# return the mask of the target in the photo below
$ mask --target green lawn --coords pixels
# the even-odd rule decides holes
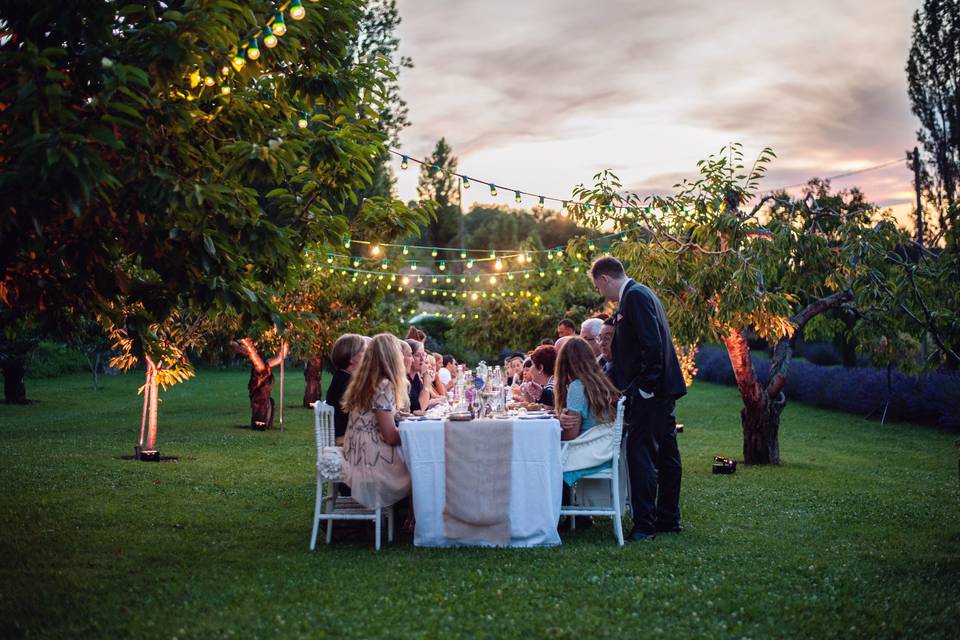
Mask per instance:
[[[733,388],[696,383],[677,411],[688,429],[680,437],[685,471],[682,499],[685,533],[618,549],[607,524],[565,535],[563,547],[531,550],[414,549],[407,537],[375,554],[366,530],[347,531],[313,553],[307,551],[314,494],[314,455],[311,413],[297,407],[304,379],[297,371],[288,376],[287,432],[256,433],[247,429],[246,372],[200,371],[197,378],[162,395],[159,444],[163,455],[180,457],[177,463],[148,464],[128,460],[139,429],[138,377],[107,378],[97,393],[84,375],[28,382],[32,406],[0,406],[0,637],[428,637],[711,637],[956,637],[960,631],[960,508],[955,435],[909,424],[880,425],[851,416],[793,404],[785,412],[781,445],[785,464],[776,468],[741,468],[732,476],[711,476],[712,455],[739,457],[738,399]]]

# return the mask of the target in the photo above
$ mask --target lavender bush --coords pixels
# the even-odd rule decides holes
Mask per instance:
[[[802,361],[791,362],[785,391],[787,399],[875,418],[880,418],[889,395],[890,403],[886,419],[930,423],[941,427],[960,428],[960,374],[934,372],[914,377],[895,371],[891,372],[891,384],[888,392],[886,370],[866,367],[860,368],[826,367]],[[726,351],[718,347],[703,346],[699,349],[696,359],[698,371],[697,380],[733,385],[735,380]],[[753,357],[753,365],[760,379],[765,381],[769,374],[769,360]]]

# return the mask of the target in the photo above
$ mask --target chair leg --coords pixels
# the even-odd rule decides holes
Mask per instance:
[[[330,481],[330,494],[327,498],[327,513],[333,513],[335,510],[339,489],[337,482]],[[334,521],[331,519],[327,521],[326,542],[329,545],[332,541],[332,534]]]
[[[309,548],[311,551],[315,550],[316,542],[318,533],[323,495],[323,483],[318,479],[316,491],[315,510],[314,509],[312,531]]]
[[[615,474],[611,481],[611,499],[614,512],[613,523],[614,532],[619,546],[623,546],[624,542],[622,526],[622,511],[619,493],[619,477]]]
[[[393,543],[394,539],[395,519],[395,511],[393,506],[391,506],[386,513],[388,529],[388,543]]]
[[[381,528],[382,512],[380,508],[377,508],[375,512],[375,550],[379,551],[381,546]]]

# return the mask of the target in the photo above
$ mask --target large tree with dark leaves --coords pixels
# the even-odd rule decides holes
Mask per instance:
[[[348,228],[341,212],[371,180],[373,159],[382,153],[385,136],[378,119],[385,97],[386,62],[349,59],[363,7],[351,0],[309,3],[305,15],[269,1],[186,0],[130,4],[71,1],[58,3],[6,2],[3,9],[4,38],[0,42],[0,203],[0,301],[17,315],[34,317],[42,327],[61,327],[72,317],[102,315],[126,329],[133,341],[152,341],[147,327],[168,317],[173,309],[231,309],[250,319],[278,319],[275,301],[309,244],[336,239]],[[286,16],[282,29],[274,16]],[[275,44],[267,34],[281,32]]]
[[[958,184],[960,180],[960,3],[956,0],[925,0],[922,9],[914,13],[912,44],[907,62],[908,90],[911,106],[921,125],[917,135],[925,153],[925,187],[927,203],[932,204],[938,216],[939,228],[932,236],[935,245],[941,237],[945,239],[949,248],[955,253],[960,245],[960,230],[958,226]]]

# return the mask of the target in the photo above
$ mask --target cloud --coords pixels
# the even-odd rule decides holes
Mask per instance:
[[[897,157],[913,145],[915,124],[907,103],[904,68],[910,34],[910,17],[920,0],[849,0],[843,3],[821,0],[793,3],[748,0],[732,3],[681,0],[670,3],[620,0],[588,3],[565,0],[528,0],[524,2],[399,0],[401,52],[412,57],[416,67],[401,74],[401,93],[408,102],[413,125],[403,134],[404,148],[416,157],[429,153],[438,137],[445,136],[460,159],[460,168],[471,175],[565,197],[575,183],[587,181],[598,169],[613,168],[626,183],[641,189],[665,189],[693,171],[696,162],[729,141],[743,141],[748,155],[768,145],[779,154],[767,181],[771,187],[861,168]],[[875,200],[902,201],[903,180],[883,181],[865,173],[857,180]],[[397,184],[405,198],[414,192],[415,177],[406,175]]]

